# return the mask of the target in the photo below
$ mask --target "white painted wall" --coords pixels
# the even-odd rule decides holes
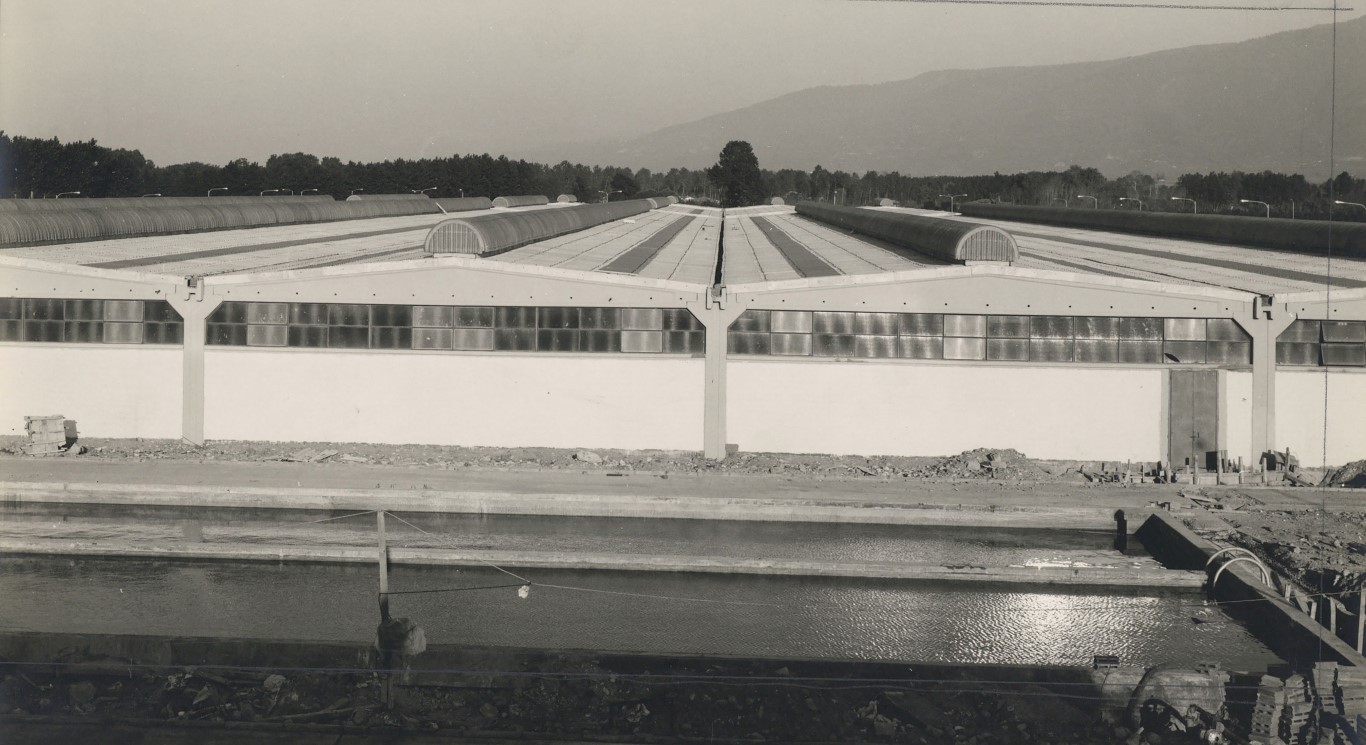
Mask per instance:
[[[179,438],[181,434],[182,361],[181,348],[146,345],[64,344],[0,344],[0,435],[25,435],[24,415],[62,415],[77,422],[78,433],[84,437],[115,438]]]
[[[704,360],[691,358],[651,358],[619,356],[468,354],[219,349],[206,351],[206,438],[211,439],[401,443],[482,446],[525,446],[698,450],[702,449]]]
[[[752,361],[731,359],[728,366],[728,440],[744,451],[938,456],[981,447],[1014,448],[1029,456],[1050,459],[1158,460],[1162,426],[1162,370],[1139,369],[837,362]]]
[[[1241,456],[1244,460],[1244,467],[1255,470],[1258,456],[1253,452],[1252,435],[1252,373],[1244,371],[1228,371],[1223,373],[1225,379],[1224,390],[1224,399],[1219,422],[1220,430],[1223,434],[1223,443],[1230,459],[1235,460]]]
[[[1275,447],[1282,451],[1288,446],[1306,468],[1325,465],[1324,437],[1325,425],[1325,382],[1327,387],[1327,437],[1326,465],[1336,466],[1366,458],[1366,370],[1291,370],[1279,367],[1276,374],[1275,397],[1276,404]]]

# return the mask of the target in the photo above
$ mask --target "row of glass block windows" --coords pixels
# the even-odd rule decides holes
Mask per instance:
[[[982,338],[1033,338],[1191,341],[1250,341],[1249,335],[1232,319],[1211,319],[1069,316],[985,315],[819,311],[783,311],[747,310],[731,325],[730,331],[752,332],[842,334],[886,336],[932,336]]]
[[[1147,364],[1180,363],[1239,365],[1251,364],[1251,339],[1241,327],[1229,319],[1078,317],[844,312],[838,311],[750,311],[746,311],[730,328],[728,348],[732,354],[925,359],[1069,362],[1106,362]]]
[[[157,300],[106,300],[34,298],[0,298],[0,341],[22,342],[101,343],[128,344],[181,344],[183,336],[183,320],[168,302]]]
[[[1277,345],[1277,364],[1296,366],[1337,366],[1366,367],[1366,321],[1335,321],[1297,320],[1279,335]]]
[[[221,304],[208,319],[209,345],[482,351],[619,352],[636,353],[697,354],[705,352],[705,330],[687,309],[373,305],[361,304],[261,303],[234,302]]]

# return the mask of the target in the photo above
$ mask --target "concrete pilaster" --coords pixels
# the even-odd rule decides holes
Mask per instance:
[[[218,305],[218,301],[206,301],[197,291],[191,290],[186,297],[169,298],[170,303],[183,318],[182,375],[182,440],[201,447],[205,441],[205,367],[206,319]]]
[[[1252,338],[1253,375],[1252,386],[1252,430],[1251,441],[1254,458],[1259,456],[1266,451],[1275,449],[1275,398],[1276,342],[1278,336],[1296,319],[1288,313],[1281,311],[1274,314],[1269,310],[1263,309],[1262,317],[1251,319],[1235,319]]]
[[[705,383],[704,392],[704,456],[709,459],[718,460],[725,458],[727,441],[726,424],[727,401],[726,396],[726,366],[728,346],[728,330],[732,322],[742,313],[744,309],[723,307],[721,299],[713,299],[703,307],[690,307],[695,315],[704,323],[706,330]]]

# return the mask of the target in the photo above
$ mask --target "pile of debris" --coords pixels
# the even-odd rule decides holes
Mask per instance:
[[[87,450],[84,446],[76,444],[78,437],[75,420],[66,419],[62,414],[52,415],[25,416],[25,433],[26,439],[21,448],[21,454],[36,456],[71,455],[84,454]]]
[[[912,476],[928,478],[1012,480],[1019,481],[1049,480],[1051,475],[1023,454],[1013,449],[1002,450],[979,448],[941,459],[935,463],[912,472]]]
[[[1327,474],[1319,485],[1324,486],[1356,488],[1366,488],[1366,460],[1359,460],[1347,464]]]

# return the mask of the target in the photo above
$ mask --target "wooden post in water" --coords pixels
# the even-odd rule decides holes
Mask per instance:
[[[377,521],[378,545],[379,586],[381,613],[384,618],[388,618],[388,600],[387,596],[388,588],[387,543],[386,539],[385,514],[384,510],[377,510],[376,515]]]
[[[388,560],[385,524],[385,511],[376,510],[378,542],[379,589],[380,629],[390,620],[388,589]],[[392,664],[392,653],[383,647],[383,640],[380,639],[381,685],[380,690],[381,699],[386,709],[391,709],[393,705],[391,668]]]

